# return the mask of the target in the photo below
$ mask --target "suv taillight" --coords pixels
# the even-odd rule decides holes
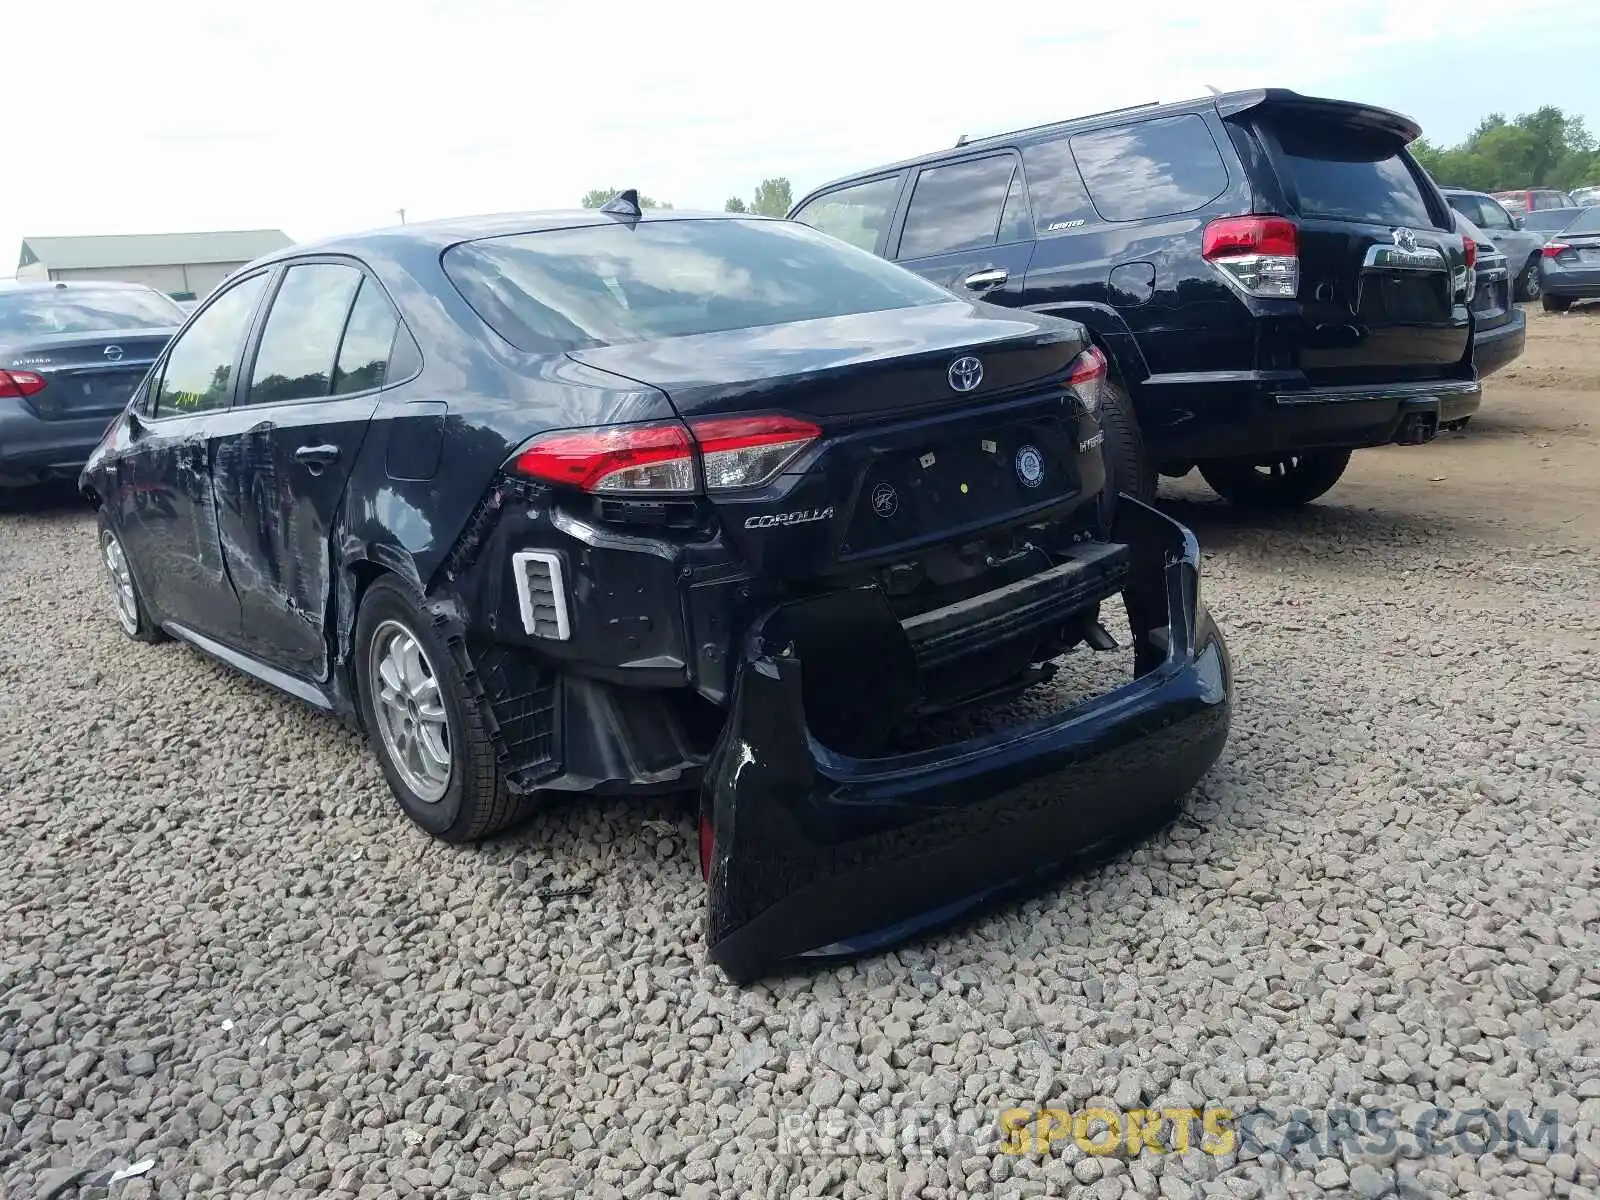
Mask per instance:
[[[821,429],[808,421],[774,415],[705,418],[684,424],[676,422],[553,432],[536,438],[514,457],[511,467],[521,475],[598,494],[660,496],[698,494],[702,476],[707,492],[755,487],[770,482],[809,444],[821,435]]]
[[[1202,249],[1203,257],[1246,295],[1263,298],[1293,298],[1297,295],[1299,278],[1298,229],[1293,221],[1279,216],[1248,216],[1216,219],[1205,227]]]
[[[1462,239],[1466,264],[1469,271],[1475,267],[1477,258],[1477,244],[1474,238],[1469,235],[1463,234]]]
[[[19,370],[0,370],[0,398],[25,398],[36,394],[46,386],[47,380],[36,372]]]

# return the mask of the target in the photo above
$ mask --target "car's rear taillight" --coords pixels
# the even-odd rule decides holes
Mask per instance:
[[[822,430],[811,422],[783,416],[760,415],[699,419],[686,426],[678,422],[559,431],[535,438],[514,457],[511,468],[524,476],[597,494],[660,496],[688,495],[700,492],[702,473],[707,492],[761,486],[776,477]]]
[[[692,494],[698,490],[692,442],[687,429],[679,422],[560,431],[541,436],[530,443],[513,459],[513,470],[528,477],[589,492],[628,494]]]
[[[821,435],[821,428],[810,422],[790,417],[770,415],[703,419],[690,422],[690,429],[701,451],[706,489],[712,491],[759,486],[772,480],[809,444]]]
[[[25,398],[36,394],[46,386],[47,380],[36,372],[20,370],[0,370],[0,397],[13,398]]]
[[[1477,243],[1473,237],[1463,234],[1462,239],[1467,269],[1474,269],[1477,259]]]
[[[1299,291],[1298,227],[1293,221],[1277,216],[1247,216],[1216,219],[1205,227],[1202,246],[1203,257],[1246,295],[1264,298],[1294,298]]]
[[[1108,372],[1108,363],[1104,354],[1096,347],[1091,345],[1078,355],[1071,365],[1067,381],[1068,385],[1075,385],[1091,383],[1105,378]]]
[[[1568,244],[1556,242],[1550,242],[1543,246],[1541,252],[1543,257],[1553,259],[1557,258],[1563,253],[1571,249]]]

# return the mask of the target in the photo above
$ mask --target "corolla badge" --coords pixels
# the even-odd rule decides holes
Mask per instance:
[[[1024,445],[1016,452],[1015,467],[1019,480],[1028,488],[1038,487],[1044,478],[1045,470],[1044,458],[1041,451],[1033,445]]]
[[[886,519],[893,517],[898,512],[898,493],[892,484],[885,482],[880,482],[872,491],[870,499],[872,509],[878,517]]]
[[[1392,237],[1396,246],[1407,253],[1414,253],[1417,248],[1417,239],[1411,230],[1403,228],[1395,228],[1392,233]]]
[[[121,360],[124,354],[123,348],[119,345],[112,344],[105,347],[103,351],[104,357],[108,360],[114,362]]]
[[[981,383],[983,376],[983,366],[978,358],[971,356],[964,356],[951,363],[948,372],[949,383],[954,391],[963,393],[972,391]]]

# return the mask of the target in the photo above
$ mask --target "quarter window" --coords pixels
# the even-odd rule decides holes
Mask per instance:
[[[832,191],[811,201],[795,214],[794,219],[865,250],[875,252],[884,232],[888,228],[903,176],[895,176],[873,180]]]
[[[345,330],[335,369],[333,390],[335,394],[353,393],[381,387],[385,379],[398,327],[398,318],[379,286],[369,277],[362,282]]]
[[[220,409],[228,406],[234,370],[251,319],[267,278],[264,273],[245,279],[217,297],[171,345],[158,386],[153,415],[157,417],[174,416]]]
[[[1035,232],[1040,236],[1060,233],[1081,227],[1095,216],[1067,139],[1060,138],[1053,141],[1032,144],[1023,148],[1023,161],[1032,202]]]
[[[896,258],[906,260],[994,245],[1016,166],[1010,154],[924,169],[917,179]]]
[[[1070,139],[1071,150],[1096,210],[1106,221],[1131,221],[1191,212],[1221,195],[1228,185],[1227,169],[1203,117],[1187,114],[1076,135]]]
[[[363,273],[356,267],[326,263],[315,263],[290,266],[272,303],[254,363],[248,402],[252,404],[283,402],[328,396],[341,336]]]

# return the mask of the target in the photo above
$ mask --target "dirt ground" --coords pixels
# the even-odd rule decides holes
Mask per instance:
[[[1438,532],[1525,548],[1600,550],[1600,306],[1586,306],[1562,315],[1544,313],[1538,305],[1527,305],[1528,343],[1524,356],[1486,381],[1482,408],[1465,431],[1443,435],[1424,448],[1395,446],[1358,452],[1342,482],[1319,503],[1434,526]],[[1163,481],[1163,496],[1182,501],[1183,516],[1201,527],[1230,523],[1219,510],[1224,508],[1195,473],[1180,481]],[[1260,524],[1260,516],[1240,516],[1231,519]]]

